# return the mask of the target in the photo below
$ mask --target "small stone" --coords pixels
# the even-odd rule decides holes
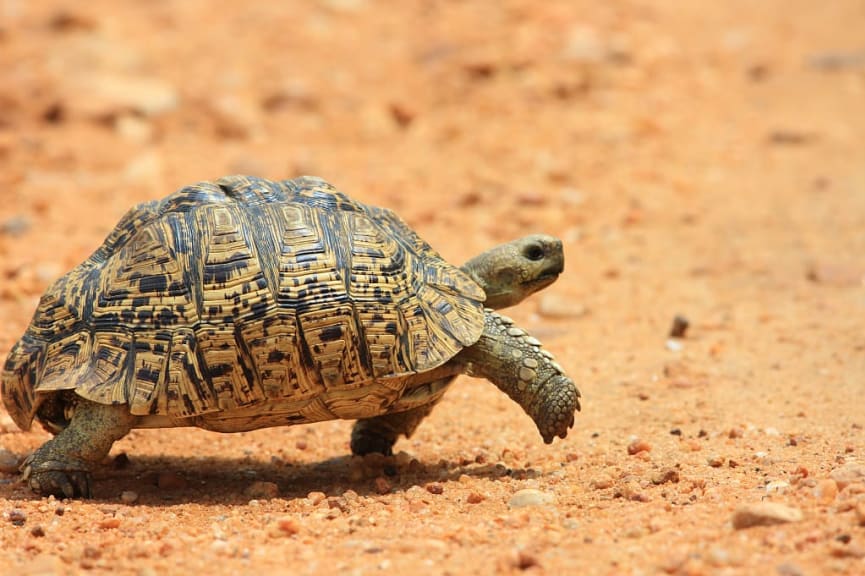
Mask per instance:
[[[277,523],[278,530],[284,535],[291,536],[298,534],[300,531],[300,526],[297,521],[289,517],[285,517],[278,520]]]
[[[665,343],[666,348],[671,351],[676,352],[683,350],[684,344],[680,340],[676,339],[668,338]]]
[[[712,467],[718,468],[724,465],[725,459],[723,456],[715,455],[711,455],[707,457],[707,464]]]
[[[617,492],[616,496],[632,501],[639,502],[647,502],[651,499],[643,492],[639,483],[633,480],[624,483]]]
[[[376,493],[381,495],[388,494],[391,490],[391,485],[386,478],[382,476],[377,476],[374,481],[374,486]]]
[[[684,338],[690,324],[687,318],[681,315],[676,315],[673,319],[671,327],[668,336],[671,338],[680,339]]]
[[[778,576],[805,576],[805,572],[798,566],[794,564],[788,562],[784,562],[776,567],[776,572]]]
[[[610,475],[606,474],[601,475],[597,476],[591,480],[590,485],[591,489],[599,490],[611,488],[614,484],[614,480]]]
[[[313,505],[317,505],[323,501],[327,498],[325,493],[320,491],[313,491],[307,494],[307,498]]]
[[[304,440],[297,440],[295,444],[296,449],[297,449],[302,451],[307,449],[308,447],[308,443]]]
[[[27,233],[32,228],[32,220],[26,216],[20,215],[18,216],[14,216],[0,223],[0,235],[6,235],[12,237],[18,237]]]
[[[256,481],[249,484],[244,491],[245,496],[256,499],[265,500],[275,498],[279,495],[279,488],[276,483],[265,481]]]
[[[13,474],[18,472],[19,464],[19,457],[13,452],[4,448],[0,448],[0,473]]]
[[[185,478],[174,472],[161,472],[157,479],[157,484],[160,490],[183,490],[188,484]]]
[[[865,481],[865,465],[852,462],[844,465],[831,471],[829,476],[836,482],[839,490],[843,490],[848,485],[853,483]]]
[[[13,525],[18,526],[22,526],[26,523],[27,519],[27,514],[23,510],[17,509],[12,509],[8,514],[8,519]]]
[[[674,483],[678,483],[680,479],[679,471],[674,468],[667,468],[653,475],[652,480],[653,484],[658,485],[671,482]]]
[[[430,483],[425,486],[425,488],[428,492],[435,495],[439,495],[443,493],[444,489],[442,485],[438,483]]]
[[[553,495],[536,489],[523,489],[516,492],[509,500],[508,505],[511,508],[517,508],[548,505],[553,503],[555,499]]]
[[[121,519],[117,517],[110,517],[102,520],[98,523],[99,528],[104,529],[115,529],[121,526]]]
[[[526,570],[533,567],[539,566],[539,562],[536,556],[524,550],[519,550],[516,554],[514,565],[520,570]]]
[[[482,494],[475,492],[471,492],[467,497],[467,502],[470,504],[477,504],[482,502],[486,499]]]
[[[858,559],[865,558],[865,548],[854,543],[833,543],[830,547],[830,553],[833,557],[840,558],[856,558]]]
[[[120,498],[121,502],[125,504],[133,504],[139,499],[139,495],[136,491],[126,490],[121,493]]]
[[[818,481],[816,486],[814,487],[813,494],[821,504],[827,505],[832,503],[835,499],[838,493],[838,485],[836,481],[830,478]]]
[[[30,529],[31,536],[39,538],[43,537],[47,534],[46,533],[44,529],[41,525],[37,525]]]
[[[629,455],[635,455],[641,452],[647,452],[651,451],[651,445],[647,442],[643,440],[639,439],[635,439],[627,446],[627,451]]]
[[[803,515],[800,510],[782,504],[770,502],[761,502],[741,506],[735,511],[732,517],[732,523],[734,528],[738,530],[758,526],[767,526],[802,521]]]

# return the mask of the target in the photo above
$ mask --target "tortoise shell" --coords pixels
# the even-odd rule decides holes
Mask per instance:
[[[66,389],[100,404],[126,404],[133,415],[161,417],[174,425],[208,415],[265,414],[281,409],[293,423],[383,413],[401,397],[406,376],[435,368],[478,339],[483,327],[483,290],[462,271],[448,263],[391,211],[354,201],[324,181],[309,177],[277,182],[252,177],[234,176],[186,187],[160,201],[145,202],[129,211],[91,257],[54,283],[42,297],[28,330],[11,351],[2,373],[2,393],[7,410],[18,426],[27,430],[42,404]]]

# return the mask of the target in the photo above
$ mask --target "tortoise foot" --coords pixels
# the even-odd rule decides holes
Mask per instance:
[[[51,495],[60,498],[92,498],[90,474],[82,462],[41,459],[39,450],[33,454],[22,464],[23,479],[34,493],[46,496]]]

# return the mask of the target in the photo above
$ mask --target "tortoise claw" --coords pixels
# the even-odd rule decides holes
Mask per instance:
[[[34,464],[32,454],[22,465],[22,478],[34,493],[42,495],[53,495],[60,498],[92,498],[92,490],[89,471],[79,463],[50,460]]]

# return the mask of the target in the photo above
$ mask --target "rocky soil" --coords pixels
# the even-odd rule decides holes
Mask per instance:
[[[135,431],[118,443],[96,478],[93,501],[63,501],[35,497],[17,480],[16,465],[50,436],[41,430],[21,432],[0,408],[0,572],[7,574],[491,574],[776,574],[782,576],[865,573],[865,71],[865,6],[859,1],[601,2],[508,0],[499,2],[331,0],[257,3],[4,1],[0,8],[0,348],[8,350],[24,331],[40,294],[52,280],[88,256],[131,204],[164,195],[185,184],[234,172],[280,178],[320,175],[358,199],[395,209],[449,260],[459,263],[495,243],[535,231],[559,235],[565,242],[567,270],[556,284],[509,313],[554,352],[584,393],[583,409],[569,438],[546,447],[522,411],[486,382],[461,378],[415,436],[399,443],[397,457],[354,459],[348,455],[349,421],[224,435],[189,429]],[[676,315],[687,319],[687,329],[670,336]]]

